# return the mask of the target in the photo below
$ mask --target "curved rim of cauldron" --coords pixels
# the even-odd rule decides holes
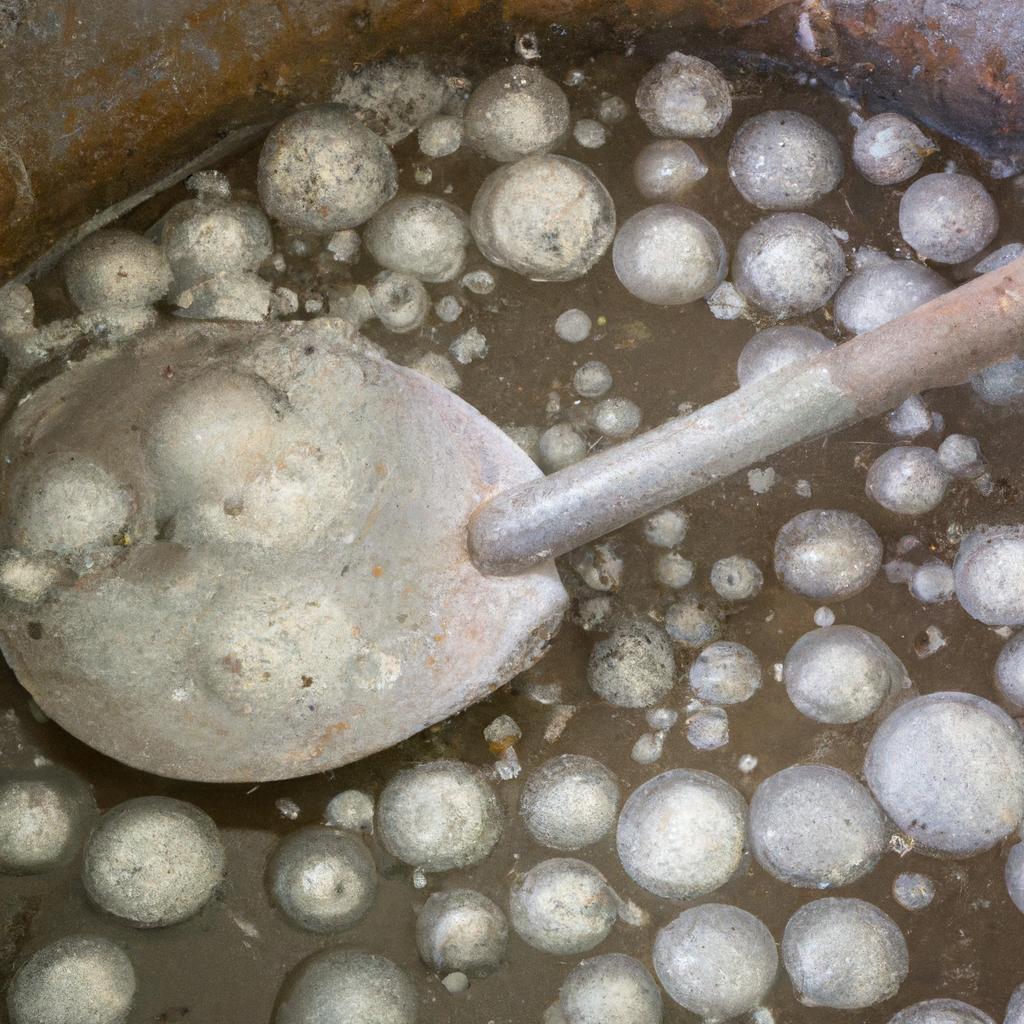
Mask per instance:
[[[975,147],[998,177],[1015,173],[1024,160],[1024,24],[1002,0],[986,0],[968,13],[954,0],[815,0],[631,0],[505,0],[504,6],[478,0],[387,0],[370,8],[361,1],[279,0],[270,8],[260,1],[128,0],[112,6],[103,0],[14,0],[0,16],[0,282],[25,271],[58,240],[102,211],[179,170],[219,140],[223,151],[254,140],[233,130],[274,120],[295,105],[323,99],[338,75],[380,55],[419,52],[471,70],[487,61],[514,60],[514,39],[524,31],[536,32],[546,57],[599,50],[636,51],[650,60],[678,47],[722,60],[813,71],[833,87],[868,99],[875,109],[903,109],[930,127]]]

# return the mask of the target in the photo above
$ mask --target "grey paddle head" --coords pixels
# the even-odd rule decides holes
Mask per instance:
[[[551,562],[515,578],[486,577],[473,567],[466,550],[466,519],[481,501],[540,472],[511,439],[459,398],[426,377],[388,362],[340,320],[260,326],[177,323],[161,326],[111,352],[88,357],[36,389],[14,412],[0,441],[0,643],[17,676],[46,713],[87,744],[125,763],[160,775],[203,781],[254,781],[298,776],[341,765],[393,744],[485,696],[536,660],[560,621],[567,598]]]

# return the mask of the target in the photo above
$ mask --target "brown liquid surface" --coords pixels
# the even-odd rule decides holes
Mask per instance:
[[[647,730],[643,713],[603,705],[587,688],[584,667],[593,638],[568,620],[550,651],[534,669],[487,701],[377,757],[318,776],[274,784],[227,786],[175,783],[134,771],[94,753],[55,725],[34,720],[26,695],[9,674],[0,683],[0,767],[23,767],[41,756],[72,769],[93,785],[101,810],[133,797],[159,793],[194,802],[217,820],[229,853],[223,891],[194,920],[152,932],[129,928],[88,905],[75,864],[60,873],[25,879],[0,878],[0,989],[23,959],[43,945],[74,930],[105,934],[126,946],[140,982],[130,1024],[268,1022],[283,979],[303,957],[330,944],[383,953],[407,970],[420,994],[422,1024],[526,1024],[538,1021],[579,958],[543,955],[512,935],[506,965],[459,996],[448,993],[418,959],[414,939],[415,914],[431,892],[454,887],[478,888],[504,907],[514,875],[555,854],[529,840],[516,809],[526,773],[563,752],[595,755],[619,775],[625,795],[657,773],[680,766],[710,770],[750,797],[763,778],[798,761],[821,761],[858,774],[875,722],[829,729],[798,714],[771,669],[813,624],[814,604],[782,590],[770,568],[775,533],[794,513],[809,508],[842,508],[862,514],[882,536],[888,560],[898,539],[912,533],[948,561],[956,550],[949,537],[983,522],[1021,520],[1023,428],[1018,415],[983,406],[967,387],[927,395],[928,406],[945,417],[945,431],[977,435],[997,486],[989,498],[958,482],[936,512],[914,519],[892,515],[864,498],[864,475],[871,460],[895,442],[880,420],[775,457],[776,485],[765,495],[752,494],[744,474],[685,501],[691,527],[680,551],[697,564],[694,586],[705,590],[713,561],[736,552],[756,560],[767,582],[759,597],[729,613],[725,636],[751,646],[765,667],[765,685],[751,701],[728,709],[731,740],[721,751],[699,752],[688,744],[681,716],[657,765],[639,766],[629,757],[634,741]],[[365,332],[402,363],[431,348],[442,353],[459,333],[476,324],[489,338],[489,357],[461,370],[464,397],[498,423],[546,427],[572,411],[572,371],[585,360],[601,359],[614,373],[613,394],[637,401],[649,428],[673,414],[680,402],[705,403],[734,389],[736,356],[757,327],[746,320],[717,321],[703,302],[668,310],[634,301],[615,280],[609,253],[582,281],[537,285],[490,266],[499,284],[491,296],[464,295],[467,310],[455,325],[432,318],[421,332],[397,338],[371,324]],[[410,869],[391,860],[374,839],[368,840],[383,878],[375,906],[361,924],[331,939],[293,929],[269,904],[263,882],[265,860],[279,835],[321,820],[329,798],[350,787],[376,794],[397,769],[432,757],[454,756],[486,767],[493,762],[481,730],[501,712],[515,717],[524,734],[516,749],[525,775],[496,785],[507,811],[507,831],[490,858],[473,869],[431,877],[425,890],[413,888]],[[1002,873],[1010,843],[960,863],[889,852],[871,875],[832,894],[870,899],[893,917],[909,941],[911,974],[895,998],[863,1011],[845,1012],[801,1007],[783,971],[766,1001],[778,1021],[883,1024],[900,1008],[930,997],[962,998],[1000,1020],[1012,989],[1024,980],[1024,919],[1007,897]],[[996,700],[991,670],[1003,640],[952,603],[924,607],[881,573],[866,592],[834,608],[837,620],[880,634],[905,663],[917,691],[966,690]],[[844,107],[822,89],[750,75],[734,76],[734,114],[722,136],[698,144],[712,171],[686,202],[717,225],[729,249],[760,213],[743,202],[728,180],[725,160],[733,132],[746,117],[769,108],[798,108],[836,132],[848,154],[853,132]],[[864,244],[906,253],[895,226],[901,188],[871,187],[850,166],[840,189],[807,211],[850,234],[849,251]],[[576,855],[600,868],[620,895],[634,900],[652,915],[650,927],[617,926],[589,956],[618,950],[648,964],[655,932],[683,908],[638,888],[623,874],[611,836]],[[633,111],[604,148],[589,152],[570,141],[563,151],[593,167],[614,195],[620,223],[646,204],[632,186],[631,159],[650,137]],[[820,893],[785,886],[754,864],[707,901],[734,903],[761,917],[779,941],[790,914]],[[397,147],[404,188],[416,188],[412,165],[433,166],[430,194],[449,195],[465,209],[491,165],[467,151],[427,162],[410,138]],[[626,562],[625,587],[614,597],[616,608],[663,611],[674,598],[654,581],[657,555],[635,525],[613,537]],[[570,92],[575,117],[592,116],[603,90],[630,100],[648,62],[607,55],[583,64],[588,83]],[[940,170],[947,158],[987,181],[1003,211],[998,245],[1022,239],[1020,203],[1009,184],[989,181],[968,154],[945,142],[924,171]],[[526,696],[526,681],[560,684],[563,702],[580,707],[556,743],[542,740],[552,710]],[[904,911],[891,896],[892,880],[902,871],[920,871],[935,880],[937,899],[923,912]],[[553,320],[571,306],[607,320],[575,347],[555,338]],[[130,226],[144,228],[185,193],[179,188],[135,211]],[[36,290],[40,311],[64,314],[59,285],[51,280]],[[914,651],[928,625],[939,627],[949,643],[922,660]],[[252,188],[255,153],[226,168],[237,188]],[[679,656],[679,681],[666,705],[681,711],[687,703],[686,656]],[[284,797],[300,806],[298,821],[285,820],[274,805]],[[800,321],[837,337],[826,311]],[[314,266],[289,257],[288,287]],[[667,1023],[694,1019],[666,998]],[[736,764],[744,753],[757,756],[757,768],[745,776]],[[561,417],[544,412],[552,391],[561,399]],[[364,282],[376,271],[366,259],[352,275]],[[429,285],[433,299],[460,289],[455,285]],[[813,486],[809,500],[793,492],[800,478]],[[913,443],[935,445],[943,435],[932,432]],[[557,81],[571,66],[544,66]],[[477,254],[468,268],[487,266]]]

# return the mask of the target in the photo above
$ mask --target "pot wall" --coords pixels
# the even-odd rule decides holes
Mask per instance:
[[[90,216],[179,166],[237,126],[275,117],[292,105],[325,96],[333,79],[355,61],[397,51],[451,52],[472,60],[510,53],[515,32],[533,28],[544,34],[554,22],[573,31],[552,37],[570,45],[618,46],[629,40],[654,53],[678,47],[744,56],[780,58],[848,81],[886,106],[898,106],[1002,161],[1007,174],[1024,155],[1024,24],[1013,4],[998,0],[634,0],[624,3],[506,0],[504,6],[470,0],[120,0],[0,0],[0,280],[5,280]]]

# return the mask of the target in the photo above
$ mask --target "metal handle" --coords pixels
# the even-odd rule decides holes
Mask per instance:
[[[481,571],[493,575],[512,575],[611,531],[786,448],[895,407],[907,397],[928,389],[958,384],[985,367],[1016,352],[1024,343],[1024,256],[1005,267],[982,276],[881,327],[859,336],[808,363],[786,368],[689,414],[541,479],[509,489],[486,502],[474,514],[469,525],[469,547],[474,562]]]

